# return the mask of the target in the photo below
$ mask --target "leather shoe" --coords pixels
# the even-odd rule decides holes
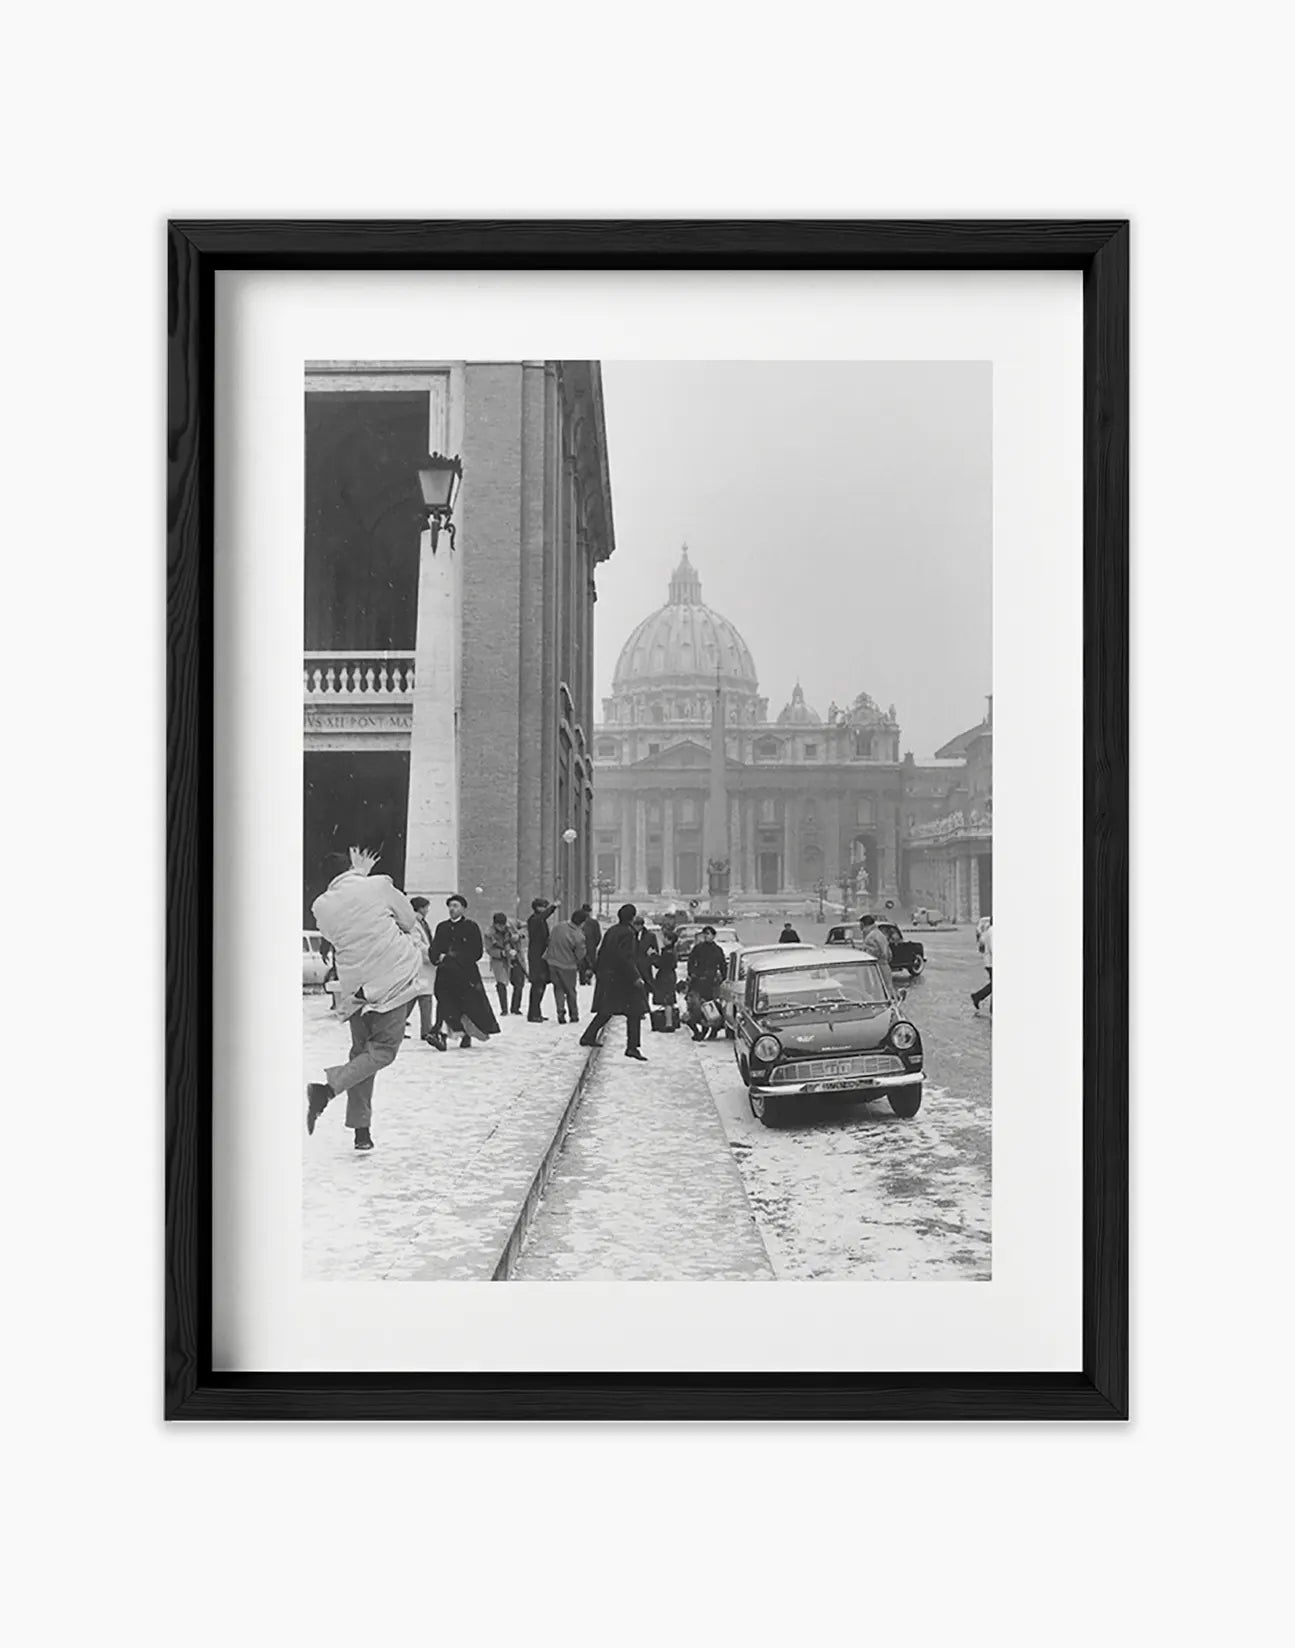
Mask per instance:
[[[307,1087],[308,1108],[306,1122],[308,1135],[313,1135],[317,1120],[333,1096],[331,1088],[327,1084],[311,1083]]]
[[[645,1055],[639,1050],[635,1049],[627,1049],[625,1055],[627,1057],[642,1062],[648,1062]]]

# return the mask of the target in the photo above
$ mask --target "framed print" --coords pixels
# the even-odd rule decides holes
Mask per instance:
[[[1124,1418],[1127,1400],[1128,225],[1123,222],[173,222],[170,230],[166,1412],[172,1418]]]

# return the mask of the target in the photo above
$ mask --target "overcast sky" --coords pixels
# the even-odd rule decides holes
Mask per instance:
[[[667,599],[667,583],[685,541],[701,580],[703,602],[734,622],[751,649],[773,719],[800,678],[810,705],[824,716],[832,699],[845,705],[862,689],[884,708],[895,703],[902,745],[920,759],[981,718],[992,683],[991,369],[987,362],[602,362],[616,549],[597,574],[595,682],[599,714],[621,646],[635,625]]]

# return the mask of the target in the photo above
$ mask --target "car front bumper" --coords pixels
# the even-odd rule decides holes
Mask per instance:
[[[754,1082],[750,1091],[757,1096],[776,1098],[783,1096],[810,1096],[835,1093],[857,1093],[865,1096],[871,1092],[883,1092],[920,1086],[924,1081],[924,1070],[887,1073],[873,1076],[855,1075],[793,1083]]]

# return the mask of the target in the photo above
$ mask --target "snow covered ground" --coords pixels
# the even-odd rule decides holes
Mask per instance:
[[[345,1103],[334,1099],[309,1138],[304,1129],[304,1084],[347,1055],[350,1034],[344,1022],[329,1016],[327,997],[303,998],[304,1061],[302,1106],[303,1275],[316,1280],[488,1279],[514,1217],[588,1059],[576,1028],[551,1022],[531,1025],[522,1017],[505,1017],[501,1034],[464,1052],[453,1042],[443,1055],[418,1039],[416,1007],[400,1055],[375,1081],[372,1153],[357,1153],[343,1124]]]
[[[895,1118],[887,1105],[813,1101],[795,1126],[769,1130],[753,1119],[728,1040],[695,1044],[687,1034],[644,1036],[646,1066],[624,1059],[620,1021],[614,1021],[519,1263],[514,1279],[635,1278],[922,1280],[988,1280],[991,1275],[991,1187],[990,1016],[973,1014],[968,994],[985,980],[973,939],[966,929],[927,937],[928,969],[908,988],[908,1009],[923,1032],[928,1080],[922,1110],[911,1121]]]

